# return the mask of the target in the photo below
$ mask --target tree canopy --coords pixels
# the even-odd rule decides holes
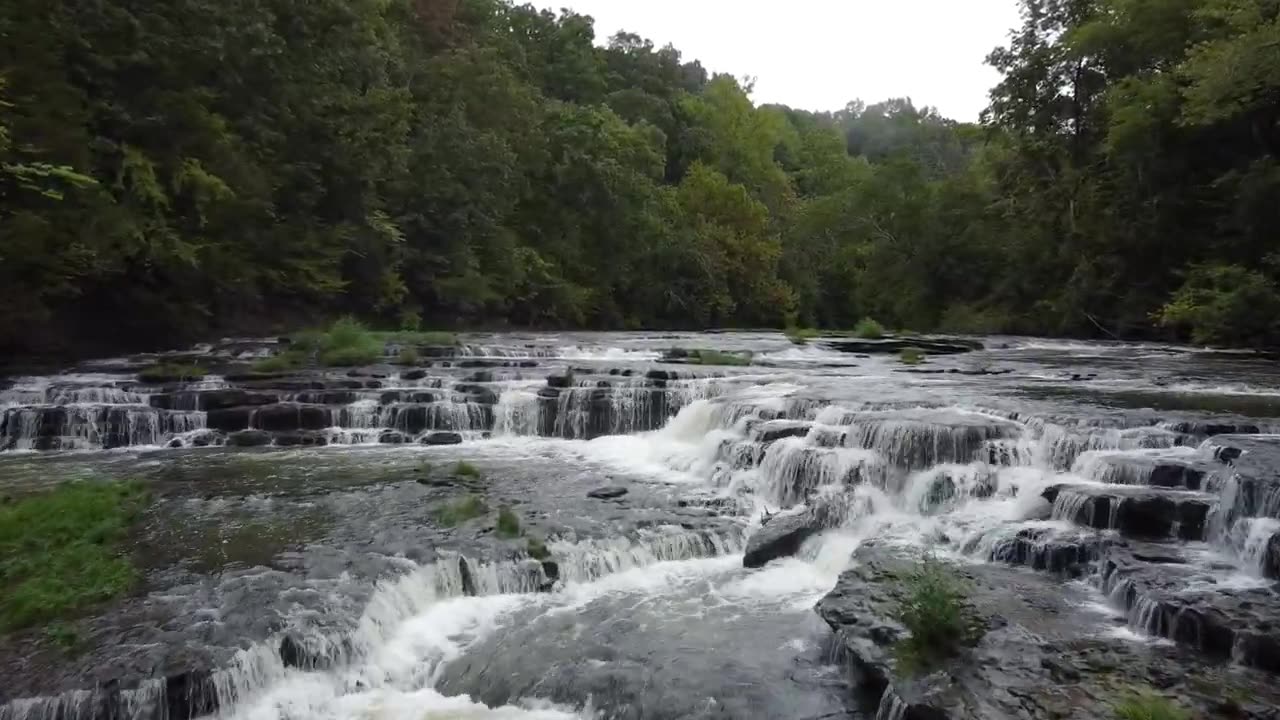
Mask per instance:
[[[0,0],[0,282],[9,290],[0,318],[0,351],[21,352],[85,343],[152,344],[220,332],[260,332],[322,316],[351,313],[383,325],[502,325],[604,328],[808,325],[845,328],[870,315],[893,327],[934,330],[1183,338],[1202,343],[1280,345],[1280,0],[1022,0],[1023,24],[988,60],[1003,76],[980,123],[956,123],[904,97],[823,114],[752,103],[749,85],[626,32],[599,43],[590,17],[491,0],[65,0]]]

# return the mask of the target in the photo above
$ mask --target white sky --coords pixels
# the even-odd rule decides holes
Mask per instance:
[[[1009,31],[1019,24],[1017,0],[532,0],[535,6],[556,10],[566,7],[595,18],[598,43],[622,29],[652,39],[658,47],[670,42],[683,52],[685,60],[698,59],[711,71],[756,77],[756,103],[779,103],[810,110],[835,110],[858,98],[871,103],[892,97],[910,96],[917,105],[935,105],[944,116],[972,122],[987,103],[987,92],[998,80],[998,73],[983,64],[985,56],[996,46],[1006,44]]]

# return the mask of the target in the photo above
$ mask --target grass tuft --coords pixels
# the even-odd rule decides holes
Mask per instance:
[[[458,461],[453,468],[453,475],[468,478],[481,478],[483,473],[474,465],[466,461]]]
[[[752,355],[751,351],[729,352],[707,349],[695,349],[689,350],[681,348],[673,348],[667,352],[667,359],[682,360],[690,364],[728,366],[747,366],[752,364]]]
[[[206,369],[194,363],[166,363],[162,362],[143,369],[138,374],[138,380],[149,383],[158,383],[182,381],[196,381],[204,379],[208,373]]]
[[[1113,706],[1117,720],[1191,720],[1192,714],[1187,710],[1168,698],[1156,694],[1152,692],[1134,692]]]
[[[408,346],[404,346],[400,350],[396,358],[396,364],[403,366],[413,366],[418,364],[420,359],[418,351],[414,347]]]
[[[6,590],[0,596],[0,631],[8,631],[47,623],[81,613],[96,604],[119,597],[134,587],[140,576],[121,548],[131,525],[147,501],[145,493],[136,484],[81,482],[62,486],[44,494],[24,498],[0,508],[0,586]],[[65,638],[66,634],[55,627],[50,631]]]
[[[545,542],[542,538],[530,537],[527,541],[527,552],[530,557],[536,560],[545,560],[550,558],[551,554]]]
[[[855,336],[862,339],[882,339],[886,333],[884,326],[875,320],[868,317],[858,322],[853,331]]]
[[[818,330],[811,328],[788,327],[785,331],[785,335],[793,344],[802,346],[808,344],[809,340],[820,335]]]
[[[922,364],[925,360],[925,353],[918,348],[912,347],[902,348],[899,354],[899,361],[904,364],[912,366]]]
[[[510,507],[504,506],[499,509],[496,527],[497,535],[502,538],[509,539],[518,538],[521,534],[521,524],[518,516]]]
[[[257,361],[250,366],[250,371],[256,373],[276,373],[287,372],[297,369],[305,364],[305,357],[302,352],[295,350],[286,351]]]
[[[488,508],[481,497],[474,495],[470,495],[464,498],[449,503],[436,509],[435,516],[438,523],[444,527],[454,527],[462,523],[482,516],[488,513]]]
[[[898,609],[897,618],[910,632],[909,636],[900,642],[896,650],[900,661],[908,671],[926,668],[957,654],[962,647],[977,639],[977,628],[973,617],[965,602],[964,586],[959,578],[943,563],[930,556],[926,556],[919,567],[904,578],[905,594]]]

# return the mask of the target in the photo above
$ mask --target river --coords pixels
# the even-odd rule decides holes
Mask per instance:
[[[142,590],[76,623],[86,648],[70,656],[33,634],[12,636],[0,649],[0,719],[179,720],[210,714],[245,720],[321,718],[855,718],[864,716],[828,624],[813,611],[868,541],[929,550],[957,563],[1053,565],[1044,549],[1065,546],[1090,556],[1060,581],[1092,618],[1081,631],[1109,643],[1148,645],[1180,640],[1131,589],[1092,575],[1099,539],[1137,537],[1179,552],[1179,567],[1220,592],[1272,593],[1280,543],[1280,496],[1248,491],[1220,469],[1224,439],[1280,433],[1280,373],[1276,363],[1258,355],[1174,346],[989,337],[971,352],[932,354],[918,367],[840,338],[817,338],[800,347],[775,332],[506,334],[464,336],[462,345],[411,370],[393,366],[264,377],[245,376],[246,364],[273,351],[274,341],[227,340],[192,351],[214,373],[195,383],[141,384],[135,375],[154,355],[93,361],[53,374],[12,377],[0,386],[0,492],[17,495],[73,478],[129,478],[145,482],[155,498],[129,548],[146,575]],[[759,568],[743,567],[751,539],[801,507],[823,509],[821,526]],[[750,366],[693,365],[666,361],[672,347],[752,352]],[[490,511],[477,519],[444,528],[439,508],[475,494]],[[1270,656],[1238,638],[1225,662],[1273,673]],[[492,520],[498,507],[510,507],[521,520],[520,537],[500,538]],[[529,538],[545,539],[550,561],[530,557]],[[459,460],[478,468],[478,477],[455,471]]]

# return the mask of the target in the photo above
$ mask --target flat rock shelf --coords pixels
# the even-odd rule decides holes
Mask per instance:
[[[624,720],[797,718],[1019,720],[1110,718],[1126,696],[1157,696],[1195,718],[1280,720],[1280,421],[1280,366],[1265,357],[1161,345],[1068,342],[1012,337],[856,339],[832,335],[795,345],[778,332],[462,334],[452,345],[386,346],[382,361],[354,368],[260,362],[289,347],[275,339],[233,339],[166,353],[106,359],[0,379],[0,497],[9,504],[69,482],[134,481],[147,491],[147,503],[122,546],[139,579],[127,592],[49,625],[22,626],[0,635],[0,720],[266,720],[454,717]],[[977,632],[954,656],[927,667],[901,661],[911,631],[900,621],[914,571],[930,556],[956,581]],[[924,352],[912,366],[897,357],[908,346]]]

